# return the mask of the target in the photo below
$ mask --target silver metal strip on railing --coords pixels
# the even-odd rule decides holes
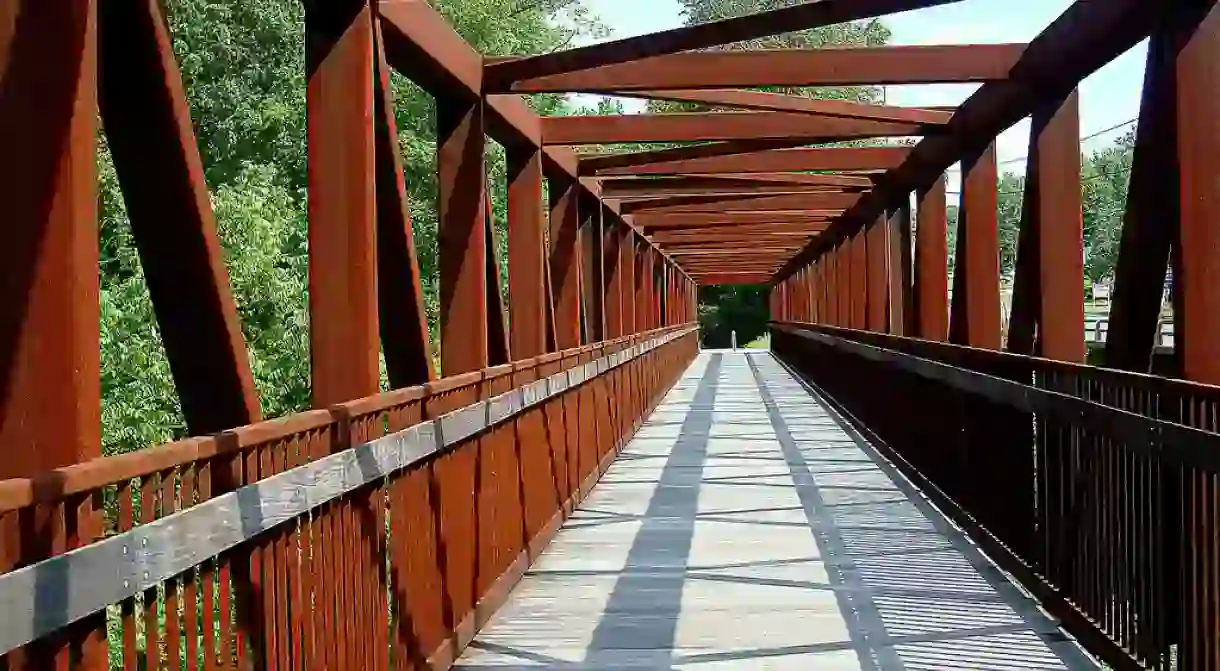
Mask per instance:
[[[0,656],[182,573],[282,523],[289,522],[341,496],[391,474],[507,420],[609,370],[694,331],[693,327],[661,336],[606,357],[564,371],[381,438],[292,469],[71,552],[1,575],[0,587]]]

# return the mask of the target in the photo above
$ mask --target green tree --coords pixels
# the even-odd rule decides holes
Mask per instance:
[[[307,159],[303,5],[301,0],[166,0],[165,4],[214,208],[220,237],[264,415],[270,417],[304,409],[309,399],[307,244]],[[182,436],[185,428],[112,165],[103,139],[98,161],[100,180],[100,255],[103,450],[107,453],[125,452]],[[538,53],[562,48],[580,37],[604,33],[604,29],[578,0],[432,0],[459,33],[479,51],[491,55]],[[431,97],[403,77],[394,77],[395,108],[430,320],[437,319],[435,169],[435,106]],[[490,143],[488,161],[496,225],[503,234],[505,202],[503,150]],[[568,113],[569,105],[562,95],[531,96],[529,102],[539,113]],[[500,234],[501,264],[505,236]]]

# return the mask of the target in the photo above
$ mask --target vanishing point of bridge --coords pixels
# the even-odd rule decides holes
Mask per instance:
[[[483,58],[425,0],[306,1],[311,412],[263,419],[167,23],[157,0],[0,0],[0,256],[0,669],[166,669],[655,668],[1016,669],[1142,668],[1220,671],[1220,44],[1217,0],[1078,0],[1029,44],[725,51],[719,45],[955,2],[951,0],[815,0],[743,17],[531,57]],[[190,439],[101,457],[96,168],[100,133],[110,151]],[[1147,38],[1148,57],[1102,367],[1085,363],[1079,82]],[[436,98],[439,324],[429,333],[410,214],[405,184],[390,72],[402,73]],[[716,284],[769,286],[771,351],[699,351],[697,288]],[[995,139],[1022,119],[1032,119],[1010,319],[1001,321]],[[906,108],[766,93],[759,88],[977,82],[981,86],[956,110]],[[539,118],[523,94],[590,93],[686,102],[708,112]],[[502,279],[485,152],[489,136],[507,152],[507,277]],[[1166,278],[1172,270],[1173,347],[1151,374]],[[945,171],[962,166],[954,249],[949,250]],[[624,143],[668,143],[669,149],[598,151]]]

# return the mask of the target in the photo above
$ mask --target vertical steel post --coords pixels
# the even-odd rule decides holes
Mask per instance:
[[[515,357],[519,359],[536,357],[546,352],[546,305],[550,300],[545,285],[546,244],[544,234],[542,182],[543,174],[541,150],[533,147],[511,147],[507,147],[508,182],[508,223],[510,346]]]
[[[579,185],[575,180],[559,177],[550,179],[551,212],[550,217],[550,268],[556,327],[556,348],[560,350],[581,346],[580,272],[581,266],[579,202]]]
[[[482,369],[488,366],[488,305],[486,271],[486,219],[484,102],[479,99],[438,96],[436,101],[438,129],[437,159],[438,173],[438,261],[440,280],[440,338],[442,375],[448,376]]]
[[[979,154],[967,157],[962,163],[963,186],[959,212],[953,300],[950,324],[950,340],[955,343],[990,349],[1000,349],[1002,342],[999,253],[997,214],[997,166],[994,142]]]
[[[902,203],[889,211],[887,219],[888,262],[889,312],[889,333],[904,335],[913,334],[914,300],[912,281],[912,261],[911,214],[908,196],[904,194]]]
[[[888,220],[883,216],[861,232],[865,248],[866,278],[865,296],[866,310],[866,319],[865,326],[868,330],[882,333],[887,332],[889,324],[888,312],[890,301],[888,284],[890,252],[887,236]]]
[[[610,339],[617,338],[626,335],[624,328],[624,303],[623,299],[624,259],[621,247],[629,241],[627,227],[614,217],[610,215],[605,221],[604,231],[603,266],[606,277],[604,284],[603,303],[605,314],[606,331],[605,336]]]
[[[0,163],[0,194],[6,233],[0,281],[0,443],[5,448],[0,478],[25,476],[100,456],[100,393],[96,163],[97,55],[97,15],[94,1],[55,2],[20,0],[0,6],[0,143],[5,157]]]
[[[1180,169],[1179,201],[1181,210],[1180,258],[1175,281],[1180,287],[1181,329],[1175,329],[1175,345],[1179,350],[1183,377],[1210,384],[1220,384],[1220,68],[1217,64],[1220,57],[1220,6],[1213,3],[1178,51],[1176,62],[1177,84],[1177,150]],[[1212,590],[1220,589],[1213,583]]]
[[[344,2],[307,15],[306,46],[309,172],[309,258],[311,362],[313,405],[319,408],[376,393],[379,388],[379,355],[376,285],[376,199],[374,166],[373,83],[374,64],[370,6],[365,2]],[[341,26],[336,38],[331,27]]]
[[[601,202],[590,196],[581,209],[582,269],[585,277],[582,283],[586,345],[605,340],[604,278],[603,255],[602,247],[604,236]]]
[[[914,299],[918,329],[915,335],[928,340],[945,341],[948,337],[948,264],[946,182],[943,176],[926,189],[917,192],[915,248],[915,274]]]
[[[1079,96],[1074,92],[1064,100],[1051,102],[1033,115],[1027,178],[1008,342],[1011,351],[1074,362],[1085,362],[1084,320],[1082,199],[1080,181],[1079,120]]]

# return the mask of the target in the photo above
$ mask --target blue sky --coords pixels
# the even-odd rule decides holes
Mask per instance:
[[[1071,4],[1071,0],[966,0],[953,4],[894,15],[884,20],[893,33],[891,44],[1005,43],[1029,41]],[[1146,46],[1142,44],[1086,79],[1081,86],[1081,137],[1087,136],[1137,117],[1142,83]],[[680,6],[676,0],[583,0],[613,31],[612,37],[626,37],[681,26]],[[886,87],[885,96],[889,104],[908,106],[959,104],[978,86],[972,85],[913,85]],[[1022,158],[1027,151],[1029,127],[1025,121],[1002,135],[998,143],[998,155],[1007,170],[1023,172]],[[1126,126],[1084,142],[1085,150],[1104,147],[1130,127]]]

